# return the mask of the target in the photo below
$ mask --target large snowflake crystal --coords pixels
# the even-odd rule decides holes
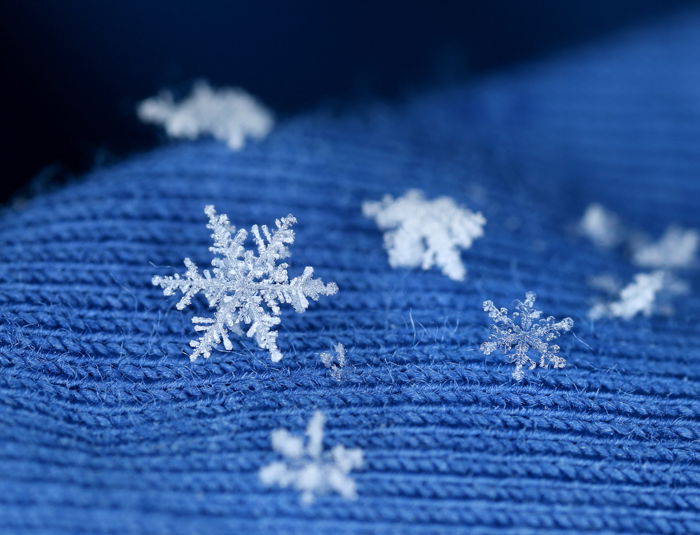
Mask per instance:
[[[274,329],[280,322],[280,304],[290,304],[298,314],[304,312],[309,304],[308,297],[316,301],[320,295],[333,295],[339,290],[335,283],[324,284],[320,279],[312,278],[314,268],[307,266],[302,275],[289,280],[286,263],[277,264],[278,260],[290,257],[288,245],[294,243],[294,232],[290,229],[297,221],[292,215],[276,220],[276,228],[272,232],[264,225],[250,228],[257,247],[257,254],[243,247],[248,234],[243,228],[236,231],[225,214],[218,215],[212,205],[204,207],[214,245],[209,250],[214,254],[212,271],[204,270],[201,274],[195,264],[188,258],[183,259],[187,270],[182,278],[179,274],[167,277],[155,276],[152,284],[162,287],[165,295],[172,295],[177,291],[184,294],[176,306],[179,311],[188,306],[195,295],[201,293],[215,312],[213,317],[194,317],[194,330],[203,333],[199,339],[189,342],[194,349],[189,358],[194,362],[200,355],[208,359],[214,346],[223,341],[226,350],[232,350],[229,332],[254,338],[260,347],[269,351],[273,362],[279,361],[283,356],[277,346],[277,333]],[[241,325],[249,326],[245,332],[241,329]]]
[[[317,410],[308,424],[306,432],[308,439],[305,445],[302,438],[292,435],[285,429],[278,429],[272,432],[272,445],[274,450],[283,456],[286,460],[274,462],[262,468],[259,473],[260,480],[265,486],[277,485],[285,488],[293,485],[301,494],[301,502],[307,504],[312,503],[317,495],[324,494],[334,491],[347,499],[357,499],[357,491],[355,482],[348,474],[354,469],[361,467],[363,462],[363,451],[358,448],[349,449],[337,444],[331,451],[323,451],[323,429],[326,417]]]
[[[390,195],[386,195],[381,201],[365,201],[362,206],[363,214],[374,219],[380,229],[384,230],[384,244],[389,256],[389,262],[392,267],[420,267],[425,270],[438,265],[444,274],[454,280],[463,280],[466,274],[466,269],[460,258],[460,249],[468,249],[474,240],[482,236],[486,221],[483,215],[458,206],[450,197],[441,197],[428,202],[419,190],[410,190],[402,197],[395,199]]]
[[[547,368],[550,361],[554,368],[563,368],[566,362],[564,358],[558,355],[560,349],[558,345],[548,343],[559,337],[561,333],[569,331],[573,325],[573,320],[567,317],[560,321],[556,321],[552,316],[542,319],[542,312],[533,308],[536,296],[533,292],[527,292],[524,303],[518,300],[514,303],[516,310],[510,318],[507,308],[497,308],[490,299],[483,303],[483,309],[493,321],[489,340],[481,344],[481,350],[484,354],[488,355],[497,350],[502,351],[508,358],[509,362],[515,363],[515,368],[512,375],[514,379],[521,380],[524,376],[523,368],[534,369],[538,363],[529,356],[532,351],[539,355],[539,367]]]

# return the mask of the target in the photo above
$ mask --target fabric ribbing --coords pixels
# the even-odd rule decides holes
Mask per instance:
[[[606,271],[627,280],[636,271],[622,255],[598,250],[568,231],[589,202],[602,202],[634,226],[658,233],[670,222],[700,228],[700,74],[696,67],[700,41],[700,15],[693,15],[475,84],[419,95],[398,106],[370,104],[347,117],[318,112],[281,123],[267,140],[235,153],[213,140],[174,144],[95,172],[70,186],[5,212],[0,222],[0,528],[7,533],[335,533],[700,533],[700,305],[697,274],[688,274],[694,293],[678,300],[676,317],[591,322],[586,316],[592,294],[586,279]],[[302,316],[285,310],[278,340],[285,359],[275,364],[248,339],[233,339],[235,349],[190,364],[186,355],[197,307],[181,313],[150,282],[152,275],[179,271],[183,256],[208,265],[209,238],[201,208],[212,202],[239,227],[270,223],[291,211],[298,219],[290,275],[312,264],[320,277],[337,282],[341,292],[312,305]],[[361,202],[410,189],[421,188],[429,198],[444,194],[487,216],[485,235],[461,255],[470,275],[461,284],[432,271],[390,269],[377,226],[361,215]],[[355,503],[328,495],[303,508],[292,490],[262,488],[256,471],[274,458],[268,434],[279,426],[299,434],[316,408],[327,414],[326,443],[364,449],[366,469],[354,473],[360,498]],[[575,318],[574,334],[559,339],[568,364],[563,370],[535,370],[517,384],[503,358],[478,352],[489,322],[480,306],[484,298],[505,305],[532,289],[546,314]],[[330,377],[318,356],[339,341],[346,346],[348,362],[341,383]]]

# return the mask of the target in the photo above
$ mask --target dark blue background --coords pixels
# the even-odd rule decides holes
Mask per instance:
[[[157,143],[160,133],[138,123],[133,112],[136,102],[164,87],[186,89],[193,78],[204,77],[216,84],[242,85],[284,116],[328,101],[343,105],[371,95],[390,99],[425,85],[469,77],[546,54],[619,27],[662,16],[692,2],[685,0],[596,0],[585,2],[540,1],[390,2],[324,2],[311,0],[252,2],[213,1],[205,2],[164,1],[130,2],[50,1],[6,1],[3,11],[0,44],[10,81],[3,86],[4,128],[11,138],[3,149],[4,177],[0,198],[5,198],[48,164],[61,164],[52,171],[80,172],[106,159]]]

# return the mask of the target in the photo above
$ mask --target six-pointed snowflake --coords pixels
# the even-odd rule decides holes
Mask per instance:
[[[497,308],[490,299],[483,303],[483,309],[493,321],[489,340],[482,343],[481,350],[484,354],[489,355],[496,350],[501,350],[508,358],[509,362],[515,363],[515,368],[512,375],[514,379],[521,380],[524,376],[523,368],[534,369],[538,363],[529,356],[531,351],[539,355],[539,366],[546,368],[549,362],[556,368],[563,368],[566,362],[564,358],[558,355],[560,349],[558,345],[549,343],[572,328],[574,321],[568,317],[557,322],[553,316],[541,319],[542,312],[533,308],[536,297],[533,292],[527,292],[524,303],[518,300],[514,303],[516,310],[510,317],[506,308]]]
[[[192,362],[199,356],[209,357],[213,347],[222,341],[227,351],[233,348],[227,333],[245,334],[240,325],[249,326],[245,332],[248,337],[254,337],[259,347],[269,350],[273,363],[283,357],[277,346],[277,333],[274,329],[280,322],[280,304],[290,304],[298,314],[304,312],[309,304],[308,297],[316,301],[320,295],[334,295],[338,289],[335,283],[324,284],[320,279],[313,278],[313,268],[307,266],[302,275],[289,280],[286,263],[277,264],[278,260],[291,256],[287,245],[294,243],[294,232],[290,229],[297,220],[291,215],[276,221],[276,228],[271,233],[267,226],[253,226],[251,230],[257,249],[257,255],[243,246],[248,234],[243,228],[236,231],[225,214],[218,215],[212,205],[204,207],[209,220],[207,227],[212,231],[213,246],[209,249],[214,255],[212,272],[205,270],[200,274],[196,265],[187,257],[184,261],[187,270],[183,278],[178,274],[166,277],[155,276],[151,282],[163,288],[165,295],[173,295],[176,290],[184,294],[176,306],[180,311],[190,304],[193,297],[200,292],[207,300],[209,307],[215,310],[214,317],[193,317],[195,331],[204,332],[200,338],[189,343],[194,349],[190,356]]]
[[[216,138],[227,142],[231,150],[238,150],[243,146],[246,138],[263,139],[273,127],[273,118],[269,111],[255,99],[243,90],[231,88],[214,90],[205,82],[199,82],[194,87],[190,96],[176,105],[170,93],[164,92],[159,95],[145,100],[138,106],[137,112],[141,121],[163,125],[167,133],[170,137],[193,139],[203,134],[209,134]]]
[[[389,256],[389,262],[392,267],[422,267],[425,271],[436,265],[440,267],[443,273],[454,280],[463,280],[467,272],[461,260],[459,249],[468,249],[474,240],[482,236],[486,221],[482,214],[460,207],[449,197],[442,197],[428,201],[419,190],[410,190],[402,197],[395,199],[390,195],[386,195],[381,201],[365,201],[362,206],[363,214],[374,219],[380,229],[384,230],[384,244]]]
[[[259,473],[260,480],[265,486],[277,485],[285,488],[293,485],[301,494],[301,501],[307,504],[313,502],[316,496],[334,491],[348,499],[357,499],[356,483],[348,474],[354,469],[361,468],[363,461],[363,452],[360,448],[350,449],[338,444],[330,451],[323,451],[323,430],[325,418],[321,412],[316,411],[308,424],[306,432],[307,438],[306,445],[303,439],[291,434],[285,429],[276,429],[271,436],[273,449],[284,457],[284,461],[274,462],[262,468]]]
[[[345,365],[346,359],[346,352],[345,347],[341,342],[334,345],[334,354],[327,352],[320,353],[321,360],[325,367],[329,369],[331,374],[336,380],[340,381],[342,377],[342,369]]]

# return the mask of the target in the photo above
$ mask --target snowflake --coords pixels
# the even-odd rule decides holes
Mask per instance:
[[[647,268],[660,268],[667,269],[691,267],[694,263],[700,240],[700,233],[696,230],[670,226],[659,240],[653,243],[643,239],[640,243],[633,244],[632,259],[634,264]]]
[[[322,447],[325,418],[321,411],[316,411],[308,424],[306,432],[308,439],[305,445],[302,438],[292,435],[285,429],[276,429],[271,436],[273,449],[284,457],[284,461],[274,462],[262,468],[259,473],[260,480],[265,486],[278,485],[284,488],[292,486],[301,492],[301,502],[307,504],[312,503],[317,495],[335,491],[347,499],[357,499],[356,483],[348,475],[353,469],[360,468],[363,462],[363,452],[360,448],[348,449],[341,445],[336,445],[332,450],[324,452]]]
[[[157,96],[145,100],[138,105],[137,113],[141,121],[163,125],[167,133],[170,137],[193,139],[202,134],[210,134],[214,137],[227,142],[232,151],[242,148],[246,137],[261,139],[267,135],[273,126],[273,119],[269,111],[251,96],[241,89],[230,88],[217,90],[212,89],[206,82],[198,82],[194,87],[190,96],[176,105],[170,92],[164,92]]]
[[[509,362],[515,363],[515,369],[512,375],[514,379],[521,380],[524,376],[523,368],[534,369],[538,363],[529,356],[531,349],[539,354],[539,366],[544,368],[548,367],[547,361],[551,362],[554,368],[563,368],[566,362],[564,358],[558,355],[560,346],[548,343],[559,337],[561,333],[569,331],[573,325],[573,320],[567,317],[560,321],[551,316],[541,320],[542,312],[533,308],[536,296],[533,292],[526,292],[525,302],[515,301],[517,311],[510,317],[506,308],[496,308],[492,301],[488,300],[483,303],[483,309],[493,321],[489,340],[481,344],[481,351],[488,356],[498,348],[507,355]]]
[[[654,313],[665,315],[672,315],[674,311],[670,302],[672,297],[688,293],[689,289],[687,285],[667,272],[659,270],[651,273],[639,273],[634,276],[634,281],[621,289],[617,300],[606,303],[599,303],[593,306],[589,312],[589,317],[594,320],[604,317],[619,317],[628,320],[639,314],[649,317]]]
[[[623,240],[625,232],[621,225],[617,216],[599,204],[593,203],[588,206],[578,226],[578,232],[591,240],[595,245],[601,248],[608,249],[613,248],[620,244]]]
[[[389,256],[389,262],[392,267],[422,267],[425,271],[436,265],[440,267],[444,274],[454,280],[463,280],[467,272],[461,260],[459,248],[468,249],[474,240],[482,236],[486,220],[482,215],[460,207],[449,197],[441,197],[428,202],[419,190],[410,190],[402,197],[395,199],[390,195],[386,195],[381,201],[365,201],[362,206],[363,214],[375,220],[379,228],[386,231],[384,235],[384,244]]]
[[[342,369],[344,367],[346,359],[346,351],[344,345],[341,343],[337,343],[334,347],[335,356],[327,351],[320,354],[321,360],[325,367],[330,369],[330,373],[336,380],[341,381]]]
[[[308,297],[316,301],[320,295],[334,295],[338,289],[335,283],[324,284],[321,280],[312,278],[314,268],[307,266],[302,274],[289,281],[286,263],[276,264],[278,260],[291,256],[287,245],[294,243],[294,233],[291,227],[297,221],[292,215],[276,220],[276,229],[271,232],[267,227],[254,225],[251,230],[259,254],[245,249],[244,244],[248,234],[244,228],[236,231],[225,214],[219,216],[212,205],[207,205],[204,210],[209,219],[208,225],[214,245],[209,249],[214,255],[212,273],[207,269],[200,275],[196,265],[187,257],[184,261],[187,270],[183,278],[178,274],[166,277],[155,276],[152,281],[154,285],[162,287],[165,295],[173,295],[177,290],[184,294],[176,306],[179,311],[188,306],[195,295],[201,293],[207,299],[209,307],[216,310],[213,318],[193,317],[194,330],[205,334],[189,343],[194,349],[189,359],[194,361],[201,355],[208,359],[214,346],[222,341],[226,350],[233,349],[227,332],[243,335],[240,324],[249,325],[245,333],[248,337],[254,337],[259,347],[269,350],[273,363],[278,361],[283,357],[277,346],[277,333],[273,328],[280,323],[280,304],[289,303],[298,314],[304,312],[309,304]]]

